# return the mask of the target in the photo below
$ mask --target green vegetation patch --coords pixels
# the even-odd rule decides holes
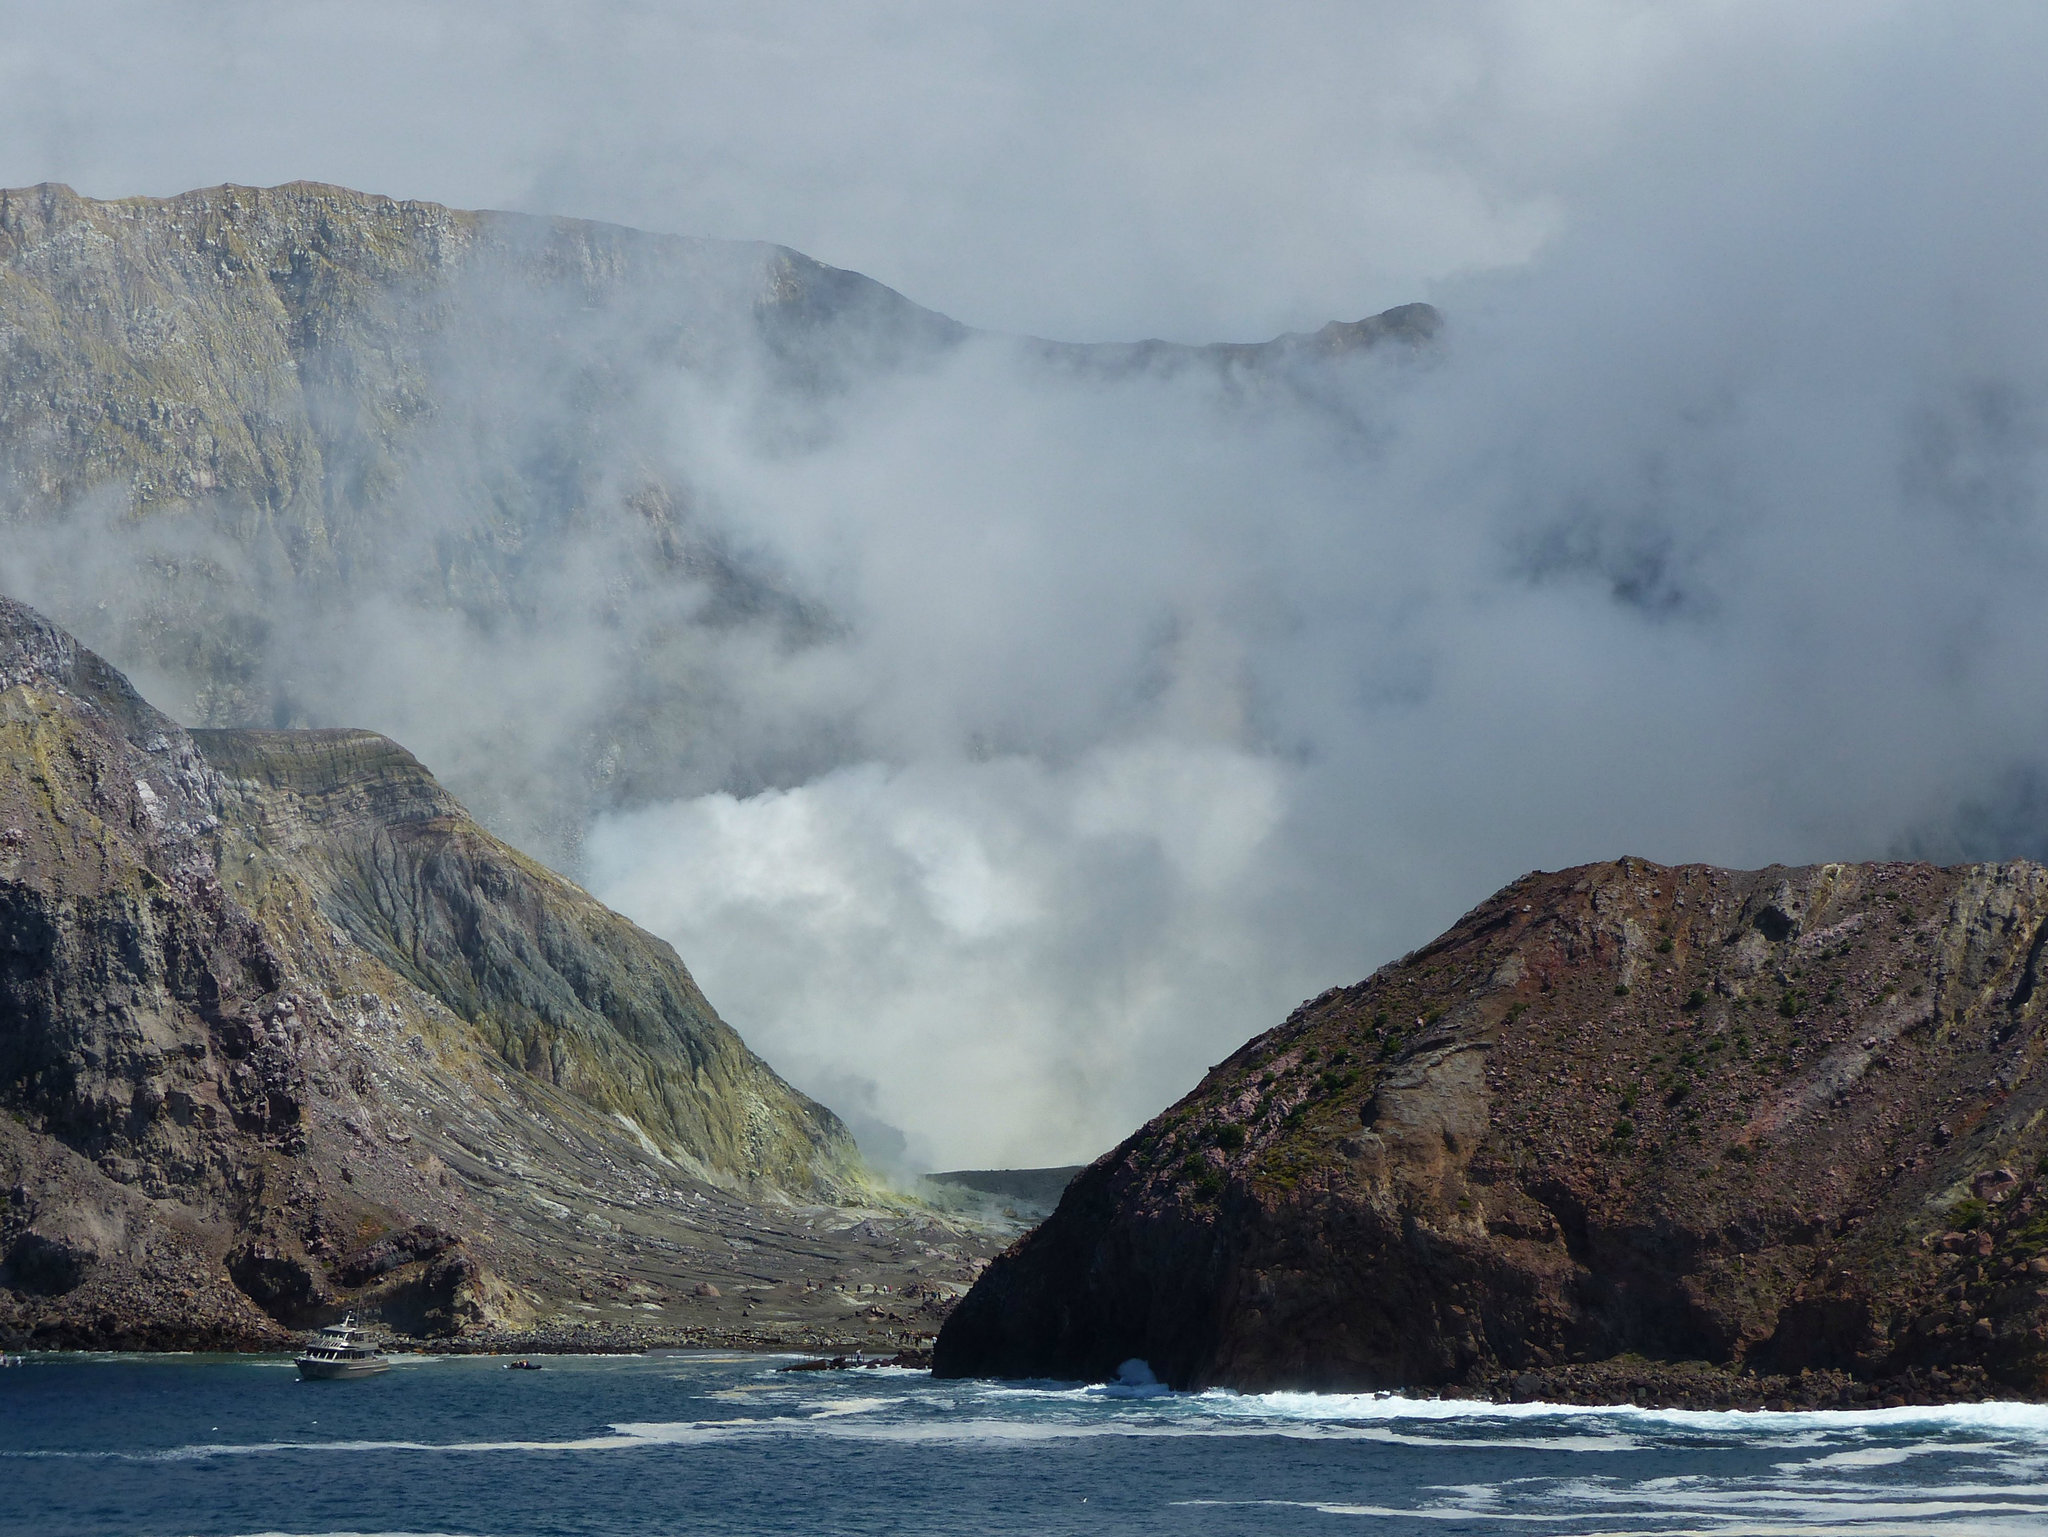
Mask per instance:
[[[2035,1217],[2004,1235],[2004,1243],[2020,1253],[2030,1255],[2048,1247],[2048,1213]]]

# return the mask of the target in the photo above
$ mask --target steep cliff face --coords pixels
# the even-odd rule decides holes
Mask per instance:
[[[457,210],[309,182],[270,188],[219,186],[164,199],[90,200],[59,184],[0,191],[0,433],[20,512],[45,515],[105,487],[151,511],[224,499],[244,514],[236,538],[269,546],[299,570],[333,574],[343,565],[387,559],[421,450],[452,426],[474,442],[471,469],[508,471],[494,487],[434,485],[430,492],[495,495],[498,527],[474,529],[449,584],[458,590],[504,580],[517,550],[578,506],[635,489],[605,485],[607,449],[638,461],[645,519],[673,533],[679,521],[649,427],[646,386],[684,375],[723,377],[766,365],[780,394],[825,393],[942,355],[974,333],[869,279],[777,246],[660,235],[585,221]],[[1039,357],[1103,374],[1187,367],[1261,369],[1433,337],[1437,313],[1420,304],[1255,344],[1027,344]]]
[[[1490,1394],[1694,1402],[1849,1402],[2048,1392],[2048,1081],[2043,1073],[2042,952],[2048,945],[2048,870],[2027,863],[1950,869],[1892,863],[1736,872],[1625,861],[1517,881],[1432,944],[1356,986],[1329,991],[1216,1067],[1193,1093],[1076,1179],[1052,1217],[995,1262],[946,1325],[936,1352],[939,1373],[1103,1378],[1133,1356],[1182,1386],[1434,1388]]]
[[[506,753],[463,752],[454,766],[494,826],[559,857],[592,796],[670,787],[693,766],[716,774],[720,699],[703,678],[706,654],[736,630],[799,645],[820,620],[767,569],[738,560],[701,516],[672,448],[680,391],[755,392],[797,411],[868,374],[912,365],[955,342],[963,329],[868,280],[771,246],[652,236],[613,226],[453,210],[308,183],[272,189],[212,188],[170,199],[90,200],[55,185],[0,193],[0,525],[19,530],[0,575],[135,674],[182,719],[220,727],[318,724],[317,708],[391,712],[400,681],[365,691],[358,677],[376,640],[355,622],[364,605],[409,618],[409,647],[443,650],[459,631],[499,650],[539,622],[561,651],[601,658],[592,675],[554,679],[562,727]],[[430,681],[437,670],[410,656],[399,677]],[[663,596],[643,623],[628,617],[649,593]]]
[[[213,777],[187,737],[148,708],[110,668],[25,610],[0,607],[0,1083],[8,1118],[0,1124],[0,1169],[14,1176],[0,1218],[0,1279],[18,1295],[61,1297],[87,1291],[104,1308],[150,1316],[146,1298],[160,1287],[176,1295],[218,1212],[244,1201],[270,1161],[306,1154],[301,1068],[272,1033],[287,969],[258,924],[220,889],[209,850],[219,826]],[[232,1286],[185,1292],[177,1336],[199,1343],[273,1331],[275,1326]],[[187,1190],[194,1197],[192,1224],[161,1221],[154,1206]],[[127,1260],[110,1284],[99,1263],[111,1254]]]
[[[404,750],[370,733],[210,733],[197,743],[64,632],[0,599],[0,1338],[50,1343],[182,1346],[260,1343],[351,1304],[415,1334],[645,1324],[730,1330],[743,1321],[827,1328],[862,1314],[821,1282],[923,1259],[925,1276],[965,1275],[973,1245],[878,1197],[837,1118],[780,1082],[716,1016],[669,949],[480,830]]]
[[[732,418],[742,450],[770,460],[830,438],[848,394],[941,365],[972,333],[872,281],[777,247],[661,236],[587,222],[461,211],[308,183],[102,202],[54,185],[0,193],[0,530],[0,588],[28,598],[123,667],[178,719],[223,728],[411,722],[440,772],[489,827],[567,867],[590,809],[805,778],[838,750],[832,718],[759,738],[734,729],[750,707],[729,693],[734,657],[801,653],[844,623],[727,527],[689,446],[703,420]],[[1427,338],[1435,313],[1412,305],[1389,316],[1260,345],[1099,347],[986,341],[1048,377],[1204,369],[1238,380],[1284,380],[1319,360]]]
[[[956,342],[965,329],[869,280],[774,246],[660,236],[591,222],[469,212],[298,182],[274,189],[219,186],[168,199],[89,200],[55,184],[0,192],[0,439],[29,510],[55,509],[108,482],[152,509],[223,496],[262,526],[249,532],[304,570],[375,557],[417,438],[450,419],[492,438],[545,429],[540,407],[581,404],[557,430],[579,447],[599,443],[608,409],[625,409],[650,364],[710,372],[771,360],[794,384],[825,385]],[[505,363],[571,375],[533,399],[493,385],[488,369]],[[554,509],[515,501],[541,488],[506,487],[505,521],[518,530]]]
[[[719,1019],[671,948],[478,827],[410,753],[374,732],[195,732],[201,753],[228,783],[224,814],[232,829],[221,868],[258,915],[309,891],[327,919],[382,965],[455,1011],[501,1058],[587,1104],[633,1121],[670,1158],[711,1180],[832,1199],[865,1191],[868,1178],[844,1128],[832,1113],[790,1089]]]

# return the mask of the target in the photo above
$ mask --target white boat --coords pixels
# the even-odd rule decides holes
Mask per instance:
[[[377,1374],[389,1369],[390,1362],[364,1331],[358,1328],[351,1312],[342,1321],[319,1331],[295,1360],[302,1380],[355,1378]]]

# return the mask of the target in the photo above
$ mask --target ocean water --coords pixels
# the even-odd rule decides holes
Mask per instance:
[[[0,1533],[44,1537],[268,1533],[595,1534],[999,1533],[1347,1534],[1857,1534],[2048,1533],[2048,1407],[1997,1404],[1852,1413],[1715,1413],[1462,1404],[1381,1396],[1171,1394],[1157,1388],[938,1382],[917,1371],[779,1374],[784,1358],[660,1353],[630,1358],[546,1358],[542,1372],[512,1372],[492,1358],[398,1357],[388,1375],[351,1383],[300,1383],[284,1358],[41,1356],[0,1372]]]

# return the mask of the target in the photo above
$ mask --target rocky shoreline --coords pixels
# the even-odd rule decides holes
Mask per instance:
[[[1497,1403],[1548,1403],[1591,1406],[1628,1405],[1642,1408],[1705,1411],[1767,1411],[1866,1410],[2000,1400],[2038,1403],[2044,1399],[1995,1384],[1980,1367],[1913,1369],[1893,1377],[1868,1382],[1840,1369],[1773,1375],[1744,1372],[1704,1362],[1660,1363],[1630,1357],[1607,1361],[1516,1372],[1494,1371],[1469,1388],[1447,1387],[1436,1396],[1453,1399],[1474,1398]]]
[[[1624,860],[1517,880],[1425,947],[1353,987],[1332,989],[1216,1067],[1195,1091],[1075,1179],[1053,1216],[997,1259],[947,1319],[935,1351],[938,1375],[1103,1379],[1138,1357],[1174,1387],[1412,1392],[1707,1408],[1816,1407],[2048,1398],[2048,867],[2022,862],[1946,869],[1906,862],[1738,872]]]
[[[885,1358],[895,1363],[928,1365],[934,1328],[908,1328],[890,1321],[846,1326],[742,1328],[584,1325],[513,1330],[482,1330],[449,1337],[390,1337],[386,1348],[427,1355],[575,1355],[636,1354],[664,1350],[709,1350],[825,1357]],[[97,1329],[81,1338],[61,1330],[30,1332],[0,1322],[0,1353],[127,1352],[165,1354],[274,1354],[294,1350],[305,1335],[284,1329],[203,1329],[140,1314],[132,1326]]]
[[[835,1334],[823,1331],[683,1329],[675,1330],[577,1332],[546,1330],[524,1333],[493,1333],[443,1340],[408,1340],[402,1348],[413,1353],[431,1355],[627,1355],[666,1351],[719,1351],[771,1355],[801,1355],[808,1359],[857,1358],[864,1364],[929,1365],[933,1334],[873,1333]]]
[[[1859,1411],[1986,1402],[2048,1402],[2048,1397],[2015,1392],[1976,1367],[1912,1369],[1897,1376],[1869,1382],[1837,1369],[1774,1375],[1749,1373],[1705,1362],[1660,1362],[1624,1357],[1605,1361],[1516,1372],[1500,1370],[1430,1390],[1393,1390],[1413,1399],[1485,1404],[1542,1404],[1714,1412]],[[930,1370],[934,1335],[849,1335],[687,1329],[683,1330],[494,1333],[458,1338],[401,1341],[398,1349],[416,1355],[518,1357],[637,1355],[700,1351],[802,1358],[781,1372],[852,1371],[883,1367]],[[292,1350],[295,1341],[267,1339],[176,1348],[134,1347],[138,1353],[279,1354]],[[17,1353],[71,1353],[0,1339],[0,1350]]]

